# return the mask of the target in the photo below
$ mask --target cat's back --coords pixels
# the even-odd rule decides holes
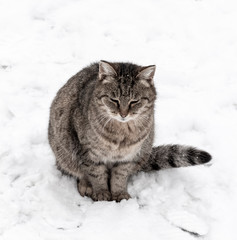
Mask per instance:
[[[89,94],[93,92],[96,83],[96,79],[98,74],[98,70],[99,66],[98,63],[94,63],[89,66],[84,68],[68,80],[64,86],[58,91],[56,96],[53,101],[51,107],[51,111],[58,107],[70,107],[76,100],[79,104],[81,101],[84,102],[92,95]]]
[[[80,114],[83,118],[88,114],[86,114],[88,106],[90,99],[95,87],[99,67],[98,63],[94,63],[87,67],[86,67],[69,79],[66,83],[57,93],[51,105],[50,109],[49,130],[48,128],[49,137],[49,141],[52,142],[56,133],[59,138],[63,138],[66,133],[71,132],[72,128],[72,120],[75,109],[80,112]]]

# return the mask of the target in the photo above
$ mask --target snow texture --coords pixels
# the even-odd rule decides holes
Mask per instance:
[[[78,239],[82,240],[95,239],[131,239],[190,240],[194,239],[229,240],[236,240],[237,203],[237,143],[237,33],[236,29],[237,15],[237,3],[233,0],[133,0],[129,1],[89,0],[7,0],[0,2],[0,192],[0,239],[7,240],[19,239],[30,240]],[[156,106],[156,132],[155,145],[170,143],[192,145],[208,151],[213,155],[212,165],[166,170],[147,174],[141,173],[131,179],[128,187],[132,199],[118,203],[112,202],[93,202],[88,198],[82,198],[77,192],[75,180],[64,176],[56,169],[54,156],[47,142],[47,128],[50,104],[57,91],[71,76],[90,63],[101,59],[109,61],[129,61],[143,65],[157,64],[155,82],[159,95]]]

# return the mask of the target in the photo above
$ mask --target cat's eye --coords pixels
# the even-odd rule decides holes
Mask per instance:
[[[134,100],[130,102],[129,105],[131,107],[138,103],[140,101],[138,100]]]
[[[118,107],[119,105],[119,100],[112,98],[110,98],[111,101],[117,104]]]

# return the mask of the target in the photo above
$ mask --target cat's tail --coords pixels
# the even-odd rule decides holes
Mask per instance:
[[[179,145],[163,145],[159,146],[152,149],[152,152],[148,161],[143,165],[142,163],[142,171],[148,171],[165,169],[192,166],[206,163],[210,161],[212,157],[211,156],[208,152],[194,148],[194,147]]]

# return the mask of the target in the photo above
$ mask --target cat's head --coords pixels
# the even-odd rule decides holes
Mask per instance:
[[[108,117],[115,119],[120,122],[126,122],[136,119],[152,112],[154,107],[154,102],[156,98],[156,93],[153,81],[153,79],[155,72],[155,65],[152,65],[144,67],[129,63],[112,63],[104,61],[99,61],[99,67],[97,83],[95,92],[99,105],[105,113],[103,114],[108,114]]]

